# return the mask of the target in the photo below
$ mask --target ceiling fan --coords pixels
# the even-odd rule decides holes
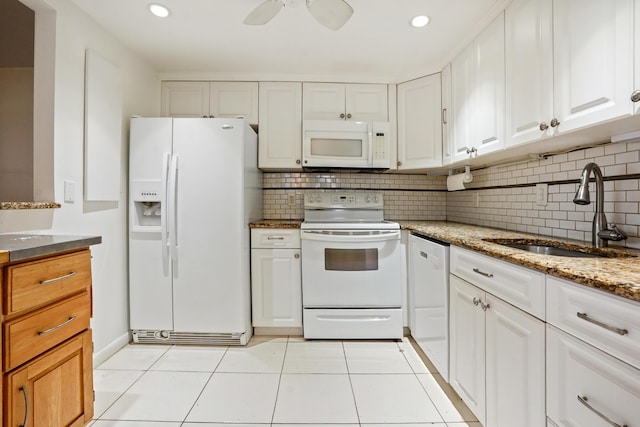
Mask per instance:
[[[342,27],[350,18],[353,13],[353,9],[345,0],[306,0],[306,4],[307,8],[313,17],[322,25],[334,31]],[[274,18],[285,5],[284,0],[265,0],[249,13],[249,14],[242,23],[249,25],[264,25]]]

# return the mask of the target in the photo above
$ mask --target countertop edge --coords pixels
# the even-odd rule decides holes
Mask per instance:
[[[61,204],[56,202],[0,202],[0,210],[18,210],[41,209],[54,209],[61,208]]]
[[[5,247],[0,249],[7,254],[7,260],[4,262],[10,262],[23,261],[42,256],[53,255],[57,253],[79,249],[102,243],[102,236],[82,236],[34,235],[35,236],[42,236],[46,238],[59,239],[55,241],[42,242],[39,238],[34,241],[23,244],[24,247]],[[13,236],[19,235],[4,235],[0,237]],[[2,261],[1,252],[0,254],[0,262]]]

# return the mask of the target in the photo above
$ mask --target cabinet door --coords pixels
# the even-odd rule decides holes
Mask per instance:
[[[197,118],[209,116],[209,97],[210,95],[209,82],[194,82],[164,81],[162,85],[161,112],[161,116],[166,117]]]
[[[564,0],[553,2],[554,62],[554,104],[555,116],[560,123],[555,132],[562,133],[632,114],[632,104],[629,99],[633,82],[633,7],[632,0]]]
[[[442,130],[442,165],[447,165],[451,163],[453,154],[452,140],[451,105],[451,64],[447,64],[443,69],[441,75],[442,117],[441,116]]]
[[[525,427],[535,427],[545,425],[545,332],[544,323],[488,293],[485,301],[489,306],[486,312],[486,384],[487,396],[486,427],[514,426]]]
[[[451,63],[451,115],[452,125],[451,129],[452,147],[452,162],[467,159],[473,144],[472,138],[473,118],[474,56],[473,45],[471,44],[455,57]]]
[[[304,119],[321,120],[340,120],[345,118],[345,91],[346,89],[344,84],[323,83],[303,83],[303,113]]]
[[[473,131],[472,144],[477,150],[477,155],[482,155],[502,149],[504,145],[505,88],[504,51],[504,14],[500,14],[474,41],[475,79],[474,84]]]
[[[388,121],[388,90],[387,85],[375,84],[351,84],[345,86],[345,111],[347,120],[362,121]]]
[[[506,110],[506,137],[505,146],[510,147],[546,138],[551,134],[549,123],[553,115],[553,55],[552,32],[552,0],[514,0],[505,11],[505,24]]]
[[[429,76],[398,85],[398,170],[405,170],[419,169],[431,167],[437,167],[442,165],[442,134],[441,119],[441,84],[440,73]]]
[[[210,96],[209,107],[210,115],[214,117],[233,118],[239,116],[243,116],[247,119],[248,123],[254,124],[258,124],[258,95],[259,91],[257,82],[210,82]]]
[[[634,33],[635,36],[634,41],[634,55],[635,63],[634,68],[635,72],[634,77],[634,85],[632,94],[634,101],[635,99],[633,106],[634,110],[634,114],[640,114],[640,31],[635,30]],[[635,13],[634,22],[636,26],[640,23],[640,0],[635,0],[634,5],[634,9]]]
[[[302,84],[295,82],[261,82],[259,96],[259,167],[263,169],[276,169],[301,170],[302,130]]]
[[[479,304],[474,304],[474,300],[484,301],[484,292],[451,274],[450,284],[450,384],[482,424],[485,425],[486,412],[485,401],[485,315]]]
[[[302,327],[301,274],[300,249],[253,249],[251,253],[252,293],[252,310],[253,318],[252,322],[254,327]]]
[[[91,331],[87,330],[30,362],[18,370],[6,375],[4,379],[6,392],[4,414],[4,425],[11,426],[25,425],[30,426],[65,427],[80,427],[90,422],[93,415],[93,380]]]

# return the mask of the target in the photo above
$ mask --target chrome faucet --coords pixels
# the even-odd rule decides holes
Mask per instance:
[[[592,226],[592,243],[594,247],[608,247],[608,240],[618,241],[626,239],[627,235],[614,224],[609,225],[612,228],[608,228],[607,219],[604,212],[604,188],[603,177],[599,166],[595,163],[588,163],[584,168],[581,175],[577,192],[573,200],[574,204],[585,205],[591,204],[588,185],[591,173],[594,175],[596,187],[596,206]]]

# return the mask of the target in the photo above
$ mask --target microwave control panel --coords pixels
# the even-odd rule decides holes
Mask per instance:
[[[381,167],[386,168],[390,167],[389,162],[390,161],[389,154],[389,124],[385,122],[373,122],[371,131],[372,145],[372,153],[373,167]]]

